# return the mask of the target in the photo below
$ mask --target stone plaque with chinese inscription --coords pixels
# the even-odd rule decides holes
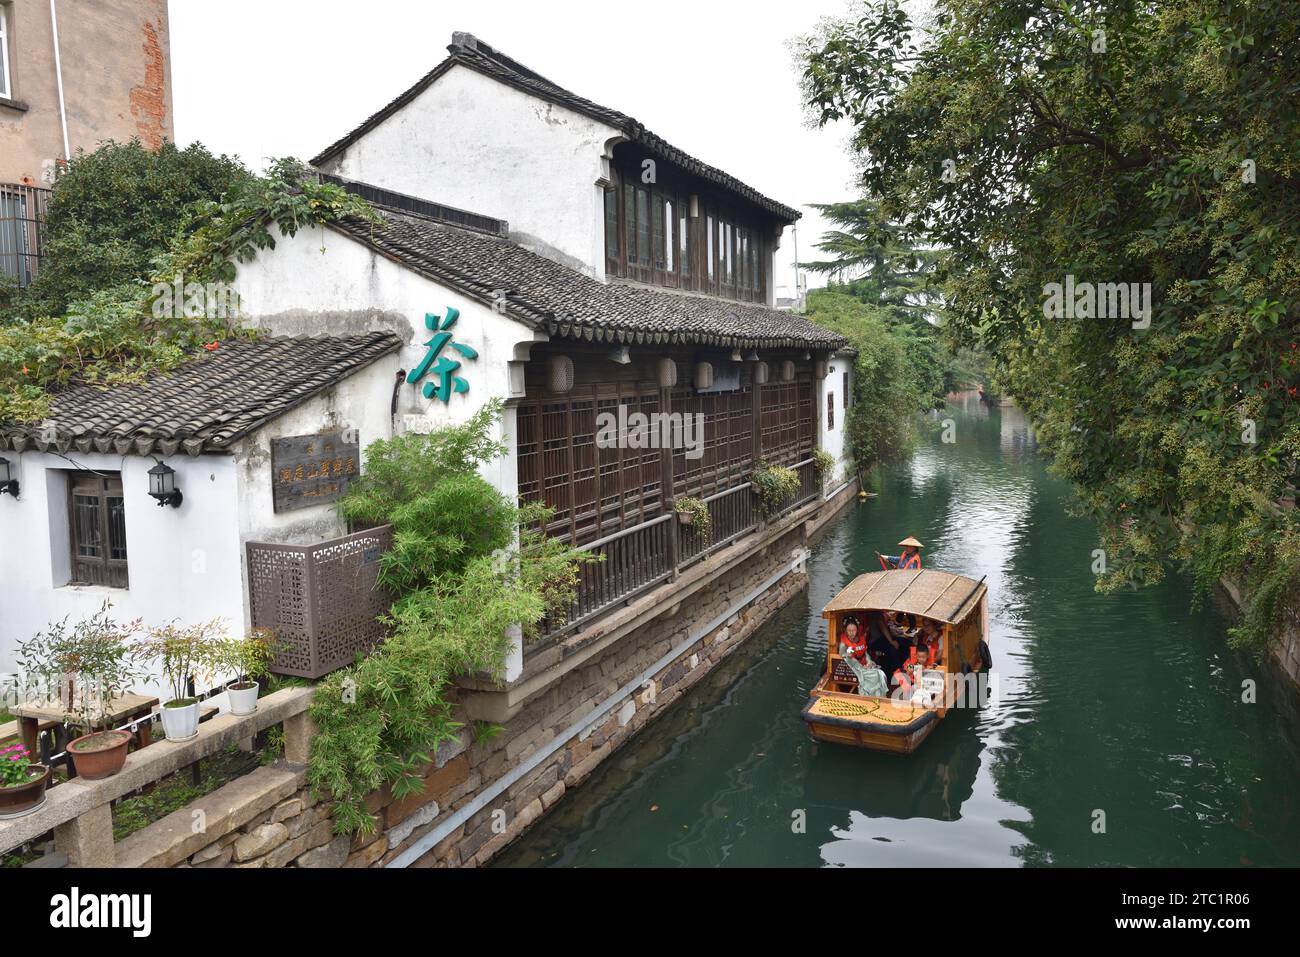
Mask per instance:
[[[356,429],[312,435],[271,439],[273,507],[276,513],[337,501],[360,472],[359,443]]]

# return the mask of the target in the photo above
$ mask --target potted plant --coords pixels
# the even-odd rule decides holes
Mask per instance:
[[[221,619],[182,627],[175,621],[151,628],[137,646],[139,657],[158,664],[171,688],[172,698],[161,706],[160,713],[166,739],[173,742],[189,740],[197,735],[199,714],[199,699],[192,694],[193,683],[198,680],[208,680],[220,665],[219,652],[223,640]]]
[[[759,461],[749,480],[758,499],[758,508],[761,516],[765,519],[769,519],[777,515],[798,493],[799,483],[798,474],[792,469]]]
[[[711,517],[707,503],[700,499],[688,496],[679,498],[674,502],[673,507],[680,523],[693,529],[698,536],[702,545],[707,545],[711,540]]]
[[[46,787],[50,776],[50,768],[32,761],[26,747],[20,743],[0,749],[0,819],[19,817],[34,811],[44,804]]]
[[[90,780],[113,776],[123,767],[132,735],[128,731],[112,728],[111,701],[125,693],[129,684],[141,676],[132,665],[132,647],[128,639],[140,628],[139,620],[120,625],[109,616],[111,604],[106,600],[97,613],[68,627],[67,617],[19,646],[18,659],[30,682],[35,679],[45,685],[47,700],[57,700],[63,710],[65,723],[85,730],[85,734],[70,741],[66,749],[79,776]]]
[[[249,715],[256,711],[260,688],[259,679],[269,673],[269,667],[275,656],[274,637],[270,630],[258,629],[242,639],[233,639],[222,642],[219,654],[222,670],[234,672],[236,680],[226,687],[231,715]]]
[[[813,470],[819,482],[823,484],[827,476],[835,465],[835,458],[828,452],[820,448],[813,451]]]

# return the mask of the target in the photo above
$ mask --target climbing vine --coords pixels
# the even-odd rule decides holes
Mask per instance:
[[[233,175],[221,200],[196,201],[185,207],[182,228],[154,248],[147,269],[127,280],[99,265],[94,266],[113,282],[82,293],[56,315],[43,310],[59,298],[37,286],[30,294],[14,293],[0,325],[0,421],[37,421],[48,414],[53,393],[76,382],[97,385],[137,382],[152,374],[168,371],[198,353],[205,344],[233,335],[252,334],[239,329],[233,317],[163,313],[154,307],[154,288],[169,287],[179,278],[184,285],[233,282],[237,265],[274,246],[277,236],[291,236],[301,229],[349,217],[369,219],[375,215],[364,200],[320,179],[295,160],[278,160],[264,176]],[[77,175],[77,164],[95,163],[95,153],[76,159],[67,180],[78,188],[63,200],[63,179],[53,189],[62,227],[73,236],[84,234],[84,220],[94,218],[102,230],[107,205],[128,224],[134,210],[102,192],[116,188],[118,177],[98,181],[100,192],[84,187]],[[98,263],[99,250],[56,240],[41,267],[62,275],[76,272],[83,254]],[[145,254],[136,250],[129,261],[134,269]],[[100,150],[113,151],[123,148],[108,144]],[[60,291],[77,288],[64,283]]]

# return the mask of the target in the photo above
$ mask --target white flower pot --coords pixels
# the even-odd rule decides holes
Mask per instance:
[[[260,688],[256,682],[250,682],[247,687],[239,687],[235,685],[227,687],[227,692],[230,710],[230,714],[242,716],[253,714],[257,708],[257,701]]]
[[[163,706],[160,711],[166,739],[170,741],[180,741],[187,740],[196,736],[199,716],[199,705],[196,701],[191,704],[179,707]]]

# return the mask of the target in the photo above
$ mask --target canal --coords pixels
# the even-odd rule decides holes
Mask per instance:
[[[1094,530],[1089,520],[1071,516],[1069,487],[1048,472],[1017,409],[985,409],[972,396],[948,407],[956,442],[928,435],[908,464],[885,472],[877,498],[850,506],[816,542],[809,563],[810,587],[665,714],[628,743],[498,860],[498,866],[1219,866],[1300,864],[1300,727],[1294,694],[1272,671],[1227,648],[1224,611],[1211,603],[1193,612],[1188,583],[1176,577],[1148,590],[1105,596],[1093,592]],[[812,742],[798,714],[824,662],[823,605],[858,572],[879,569],[874,555],[910,533],[926,543],[926,566],[989,579],[991,645],[997,677],[996,699],[982,712],[953,712],[913,757],[896,757]],[[1255,703],[1243,702],[1243,681],[1255,681]]]

